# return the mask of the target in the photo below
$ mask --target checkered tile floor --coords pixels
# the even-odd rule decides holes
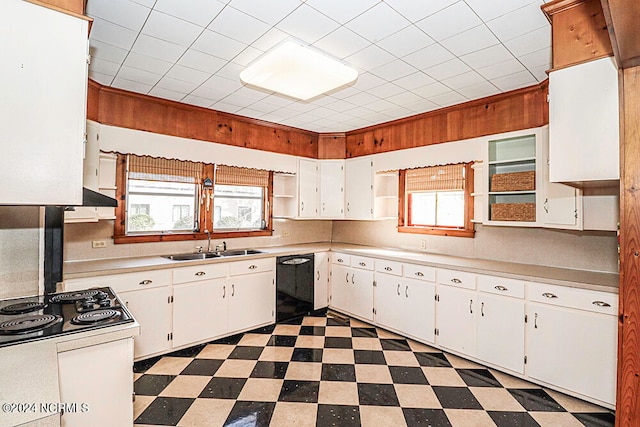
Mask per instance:
[[[135,425],[206,426],[354,426],[513,427],[518,426],[567,427],[576,426],[601,427],[614,425],[614,415],[608,410],[535,385],[415,342],[353,319],[330,315],[319,317],[306,317],[295,322],[274,325],[137,363],[135,367]]]

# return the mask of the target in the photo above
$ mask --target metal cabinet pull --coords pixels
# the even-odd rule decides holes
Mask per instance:
[[[304,202],[301,202],[301,211],[304,211]]]
[[[235,286],[236,285],[232,284],[232,293],[231,295],[232,297],[235,296]]]
[[[406,285],[405,288],[405,297],[408,298],[408,285]]]
[[[347,212],[350,212],[350,202],[347,202]]]
[[[142,285],[148,285],[152,283],[154,281],[147,279],[140,281],[139,284]]]
[[[398,284],[397,287],[397,293],[398,297],[400,294],[399,290],[400,288],[400,284]]]
[[[546,292],[548,293],[543,293],[542,296],[548,298],[553,299],[558,298],[555,294],[551,293]]]
[[[460,279],[456,278],[452,278],[450,281],[453,283],[458,284],[462,283],[462,281]]]
[[[484,317],[484,302],[482,302],[481,305],[481,316]]]
[[[364,262],[359,262],[359,264],[360,266],[365,267],[366,265],[366,263]]]
[[[352,279],[351,280],[352,284],[355,284],[354,278],[355,274],[352,274]]]
[[[337,261],[338,263],[342,263],[345,261],[341,258],[338,258]]]
[[[603,301],[595,301],[591,303],[599,307],[611,307],[611,305],[610,304]]]
[[[224,285],[223,288],[223,300],[226,296],[226,285]]]
[[[498,285],[494,287],[496,290],[501,291],[507,291],[508,289],[507,287],[500,285]]]
[[[534,318],[534,328],[536,329],[538,328],[537,323],[538,313],[535,313]]]
[[[388,266],[383,269],[386,271],[392,271],[392,268]]]
[[[200,272],[196,272],[195,275],[196,276],[202,276],[206,275],[206,272],[202,271],[198,271]]]
[[[251,270],[256,269],[257,267],[257,265],[250,265],[248,268]]]
[[[345,278],[347,285],[349,282],[348,277],[348,273],[347,271]]]
[[[472,306],[473,302],[472,298],[470,301],[470,313],[473,314]]]
[[[419,277],[423,277],[424,275],[422,272],[418,271],[419,272],[415,272],[415,275]]]
[[[320,272],[318,269],[317,274],[317,279],[315,280],[320,280]]]

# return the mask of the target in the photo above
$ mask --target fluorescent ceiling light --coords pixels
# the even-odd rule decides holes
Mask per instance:
[[[245,83],[302,100],[307,100],[354,81],[359,74],[356,70],[332,58],[293,41],[287,41],[264,55],[240,73],[240,78]]]

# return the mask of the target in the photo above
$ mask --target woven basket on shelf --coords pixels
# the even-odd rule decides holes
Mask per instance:
[[[535,171],[526,171],[524,172],[520,172],[496,174],[492,175],[491,180],[491,187],[490,191],[495,192],[520,191],[535,190]]]
[[[491,204],[491,221],[512,221],[535,222],[536,216],[536,207],[535,203],[498,203],[494,204]]]

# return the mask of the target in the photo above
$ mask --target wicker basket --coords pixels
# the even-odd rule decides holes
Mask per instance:
[[[489,191],[495,192],[518,191],[535,190],[535,171],[524,171],[526,172],[521,172],[497,174],[492,175],[491,180],[491,190]]]
[[[491,204],[491,221],[512,221],[535,222],[536,216],[536,203],[497,203],[495,204]]]

